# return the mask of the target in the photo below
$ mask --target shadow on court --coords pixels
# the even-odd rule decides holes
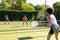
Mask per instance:
[[[18,38],[18,40],[29,40],[34,38],[45,37],[47,36],[45,35],[43,36],[38,36],[30,37],[26,37]]]
[[[21,37],[23,38],[18,38],[18,40],[29,40],[33,38],[31,37]]]

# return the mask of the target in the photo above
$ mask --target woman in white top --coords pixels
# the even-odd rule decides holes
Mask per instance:
[[[53,33],[54,34],[55,32],[55,36],[56,40],[58,40],[58,36],[59,30],[59,26],[55,17],[53,14],[54,12],[53,8],[47,8],[47,10],[48,16],[47,14],[46,18],[48,22],[48,25],[52,27],[51,28],[47,37],[47,40],[51,40],[50,39]]]

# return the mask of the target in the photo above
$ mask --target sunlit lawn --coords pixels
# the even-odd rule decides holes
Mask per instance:
[[[10,24],[4,24],[4,22],[0,22],[0,40],[44,40],[48,40],[46,39],[47,37],[47,36],[49,29],[48,27],[35,27],[35,28],[30,26],[29,23],[27,27],[26,24],[24,27],[22,23],[22,22],[17,21],[15,22],[10,22]],[[51,39],[51,40],[55,40],[54,34]],[[60,39],[60,35],[59,33],[59,37]]]

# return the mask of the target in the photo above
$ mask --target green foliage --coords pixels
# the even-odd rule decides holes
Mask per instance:
[[[36,10],[45,10],[48,7],[48,5],[45,6],[45,4],[42,5],[37,5],[35,7]],[[46,8],[45,7],[46,7]]]
[[[60,8],[60,2],[57,2],[53,4],[53,7],[56,8]]]
[[[11,4],[14,0],[6,0],[7,3]]]
[[[14,10],[14,9],[18,10],[22,10],[22,8],[21,8],[24,2],[25,5],[26,1],[27,0],[4,0],[6,1],[3,0],[2,3],[2,7],[5,9],[10,9]]]
[[[57,2],[53,4],[53,6],[55,10],[55,15],[58,20],[60,20],[60,2]]]
[[[7,14],[11,22],[12,21],[18,20],[22,21],[23,16],[26,15],[28,19],[28,21],[32,19],[33,15],[35,20],[36,20],[38,13],[38,11],[26,11],[22,10],[24,11],[20,10],[0,10],[0,21],[4,21],[6,19],[4,19],[6,14]]]
[[[18,2],[19,4],[23,1],[23,3],[26,3],[26,0],[21,0],[17,0],[17,4]]]
[[[37,5],[33,8],[35,8],[35,10],[42,10],[42,9],[41,5]]]
[[[21,0],[25,3],[26,3],[27,0]]]
[[[46,9],[45,6],[45,4],[44,4],[40,6],[42,7],[41,8],[44,10]],[[47,5],[46,6],[47,8]]]
[[[33,7],[34,7],[34,5],[30,3],[26,3],[29,5]]]
[[[22,10],[22,4],[23,6],[26,2],[26,0],[17,0],[17,2],[16,2],[18,10]]]
[[[7,2],[3,2],[2,5],[4,9],[8,9],[9,8],[9,4]]]
[[[23,4],[22,7],[23,10],[35,11],[34,7],[28,4]]]

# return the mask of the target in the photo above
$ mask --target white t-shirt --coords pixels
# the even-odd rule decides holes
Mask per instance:
[[[52,25],[53,24],[58,25],[57,22],[57,21],[54,15],[52,13],[50,16],[51,20],[50,18],[51,24]]]
[[[52,29],[53,27],[53,31],[59,31],[59,29],[60,31],[59,26],[55,17],[52,13],[50,16],[51,20],[50,18],[51,24]]]

